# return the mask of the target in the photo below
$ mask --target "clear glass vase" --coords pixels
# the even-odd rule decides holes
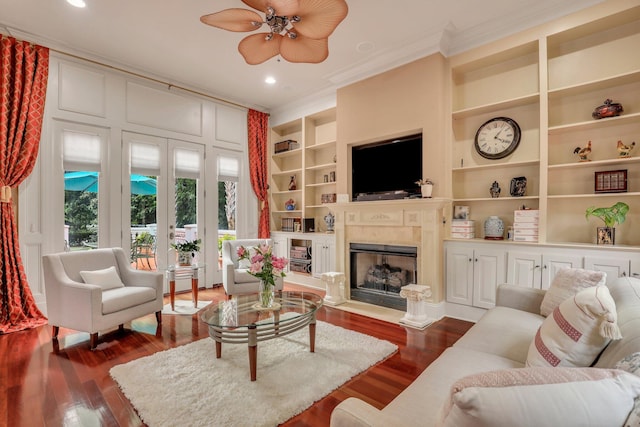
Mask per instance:
[[[267,281],[265,280],[260,280],[259,294],[260,304],[262,307],[269,308],[273,306],[274,302],[274,290],[275,286]]]

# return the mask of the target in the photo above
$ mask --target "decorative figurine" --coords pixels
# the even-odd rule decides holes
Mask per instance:
[[[501,190],[501,189],[497,181],[494,181],[492,185],[489,190],[492,198],[498,198],[500,194]]]
[[[635,142],[633,142],[629,145],[627,145],[623,144],[621,140],[618,140],[617,144],[617,148],[619,155],[620,158],[625,158],[630,157],[630,153],[635,146]]]
[[[578,155],[579,157],[579,161],[582,162],[590,161],[591,160],[587,157],[590,155],[591,151],[591,141],[588,141],[588,142],[587,146],[583,147],[584,148],[578,147],[575,148],[573,153]]]
[[[292,175],[288,186],[288,190],[293,191],[297,189],[296,176],[294,175]]]
[[[591,116],[595,119],[600,119],[610,117],[619,116],[623,112],[623,108],[621,104],[615,103],[610,99],[606,99],[603,105],[596,107]]]
[[[334,230],[335,217],[330,211],[326,216],[325,214],[324,220],[327,227],[327,232],[333,232]]]
[[[510,195],[513,197],[520,197],[525,196],[526,190],[527,181],[526,177],[522,176],[523,177],[516,177],[511,180],[510,191]]]
[[[290,211],[295,210],[296,206],[295,202],[294,200],[290,198],[285,203],[285,209]]]

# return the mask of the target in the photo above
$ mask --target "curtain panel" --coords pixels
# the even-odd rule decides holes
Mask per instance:
[[[269,182],[267,163],[267,151],[268,114],[250,109],[248,112],[248,151],[250,170],[250,176],[252,187],[260,203],[258,238],[270,238],[270,230],[268,194]]]
[[[20,252],[15,211],[11,197],[11,188],[15,189],[32,172],[38,153],[44,112],[49,60],[49,49],[13,38],[0,35],[0,243],[0,334],[18,331],[46,324],[47,318],[38,310],[26,279]]]

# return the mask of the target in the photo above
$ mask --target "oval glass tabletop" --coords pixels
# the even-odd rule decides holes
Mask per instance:
[[[267,325],[277,323],[281,324],[311,316],[322,306],[323,300],[319,295],[311,292],[285,291],[275,291],[274,307],[264,308],[259,306],[258,294],[237,295],[232,299],[220,302],[205,309],[201,316],[202,320],[209,325],[220,328],[246,328],[256,325]]]

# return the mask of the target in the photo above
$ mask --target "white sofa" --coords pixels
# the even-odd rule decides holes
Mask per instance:
[[[122,328],[124,323],[151,313],[155,313],[159,325],[161,321],[161,313],[163,305],[163,275],[159,272],[134,270],[130,265],[129,258],[122,248],[106,248],[95,250],[68,252],[44,255],[42,259],[44,276],[48,319],[53,328],[53,339],[57,340],[59,326],[90,333],[90,346],[92,350],[97,346],[98,332],[118,326]],[[104,284],[86,283],[80,272],[94,272],[114,267],[121,282]]]
[[[223,286],[228,296],[240,294],[255,293],[259,292],[259,279],[249,273],[246,267],[241,266],[237,254],[238,249],[243,246],[248,250],[261,244],[265,244],[272,245],[272,240],[268,239],[239,239],[235,240],[224,240],[222,243],[222,252]],[[283,282],[282,277],[276,277],[276,290],[282,290],[283,286]]]
[[[451,347],[446,350],[416,378],[414,382],[383,409],[379,410],[357,398],[349,398],[339,404],[331,414],[331,427],[374,426],[436,426],[441,421],[443,406],[449,404],[451,387],[458,380],[469,375],[484,372],[524,367],[532,340],[545,318],[539,314],[541,304],[545,291],[503,284],[498,290],[496,307],[487,311],[473,327]],[[622,339],[610,342],[595,363],[595,368],[613,368],[624,357],[640,351],[640,280],[626,277],[618,279],[607,285],[616,305],[617,317]],[[540,418],[534,425],[553,425]],[[510,409],[505,402],[503,409],[507,414]],[[571,419],[571,413],[566,413],[566,420]],[[632,380],[640,379],[630,374]],[[520,422],[512,425],[528,425]],[[573,425],[568,422],[561,425]]]

